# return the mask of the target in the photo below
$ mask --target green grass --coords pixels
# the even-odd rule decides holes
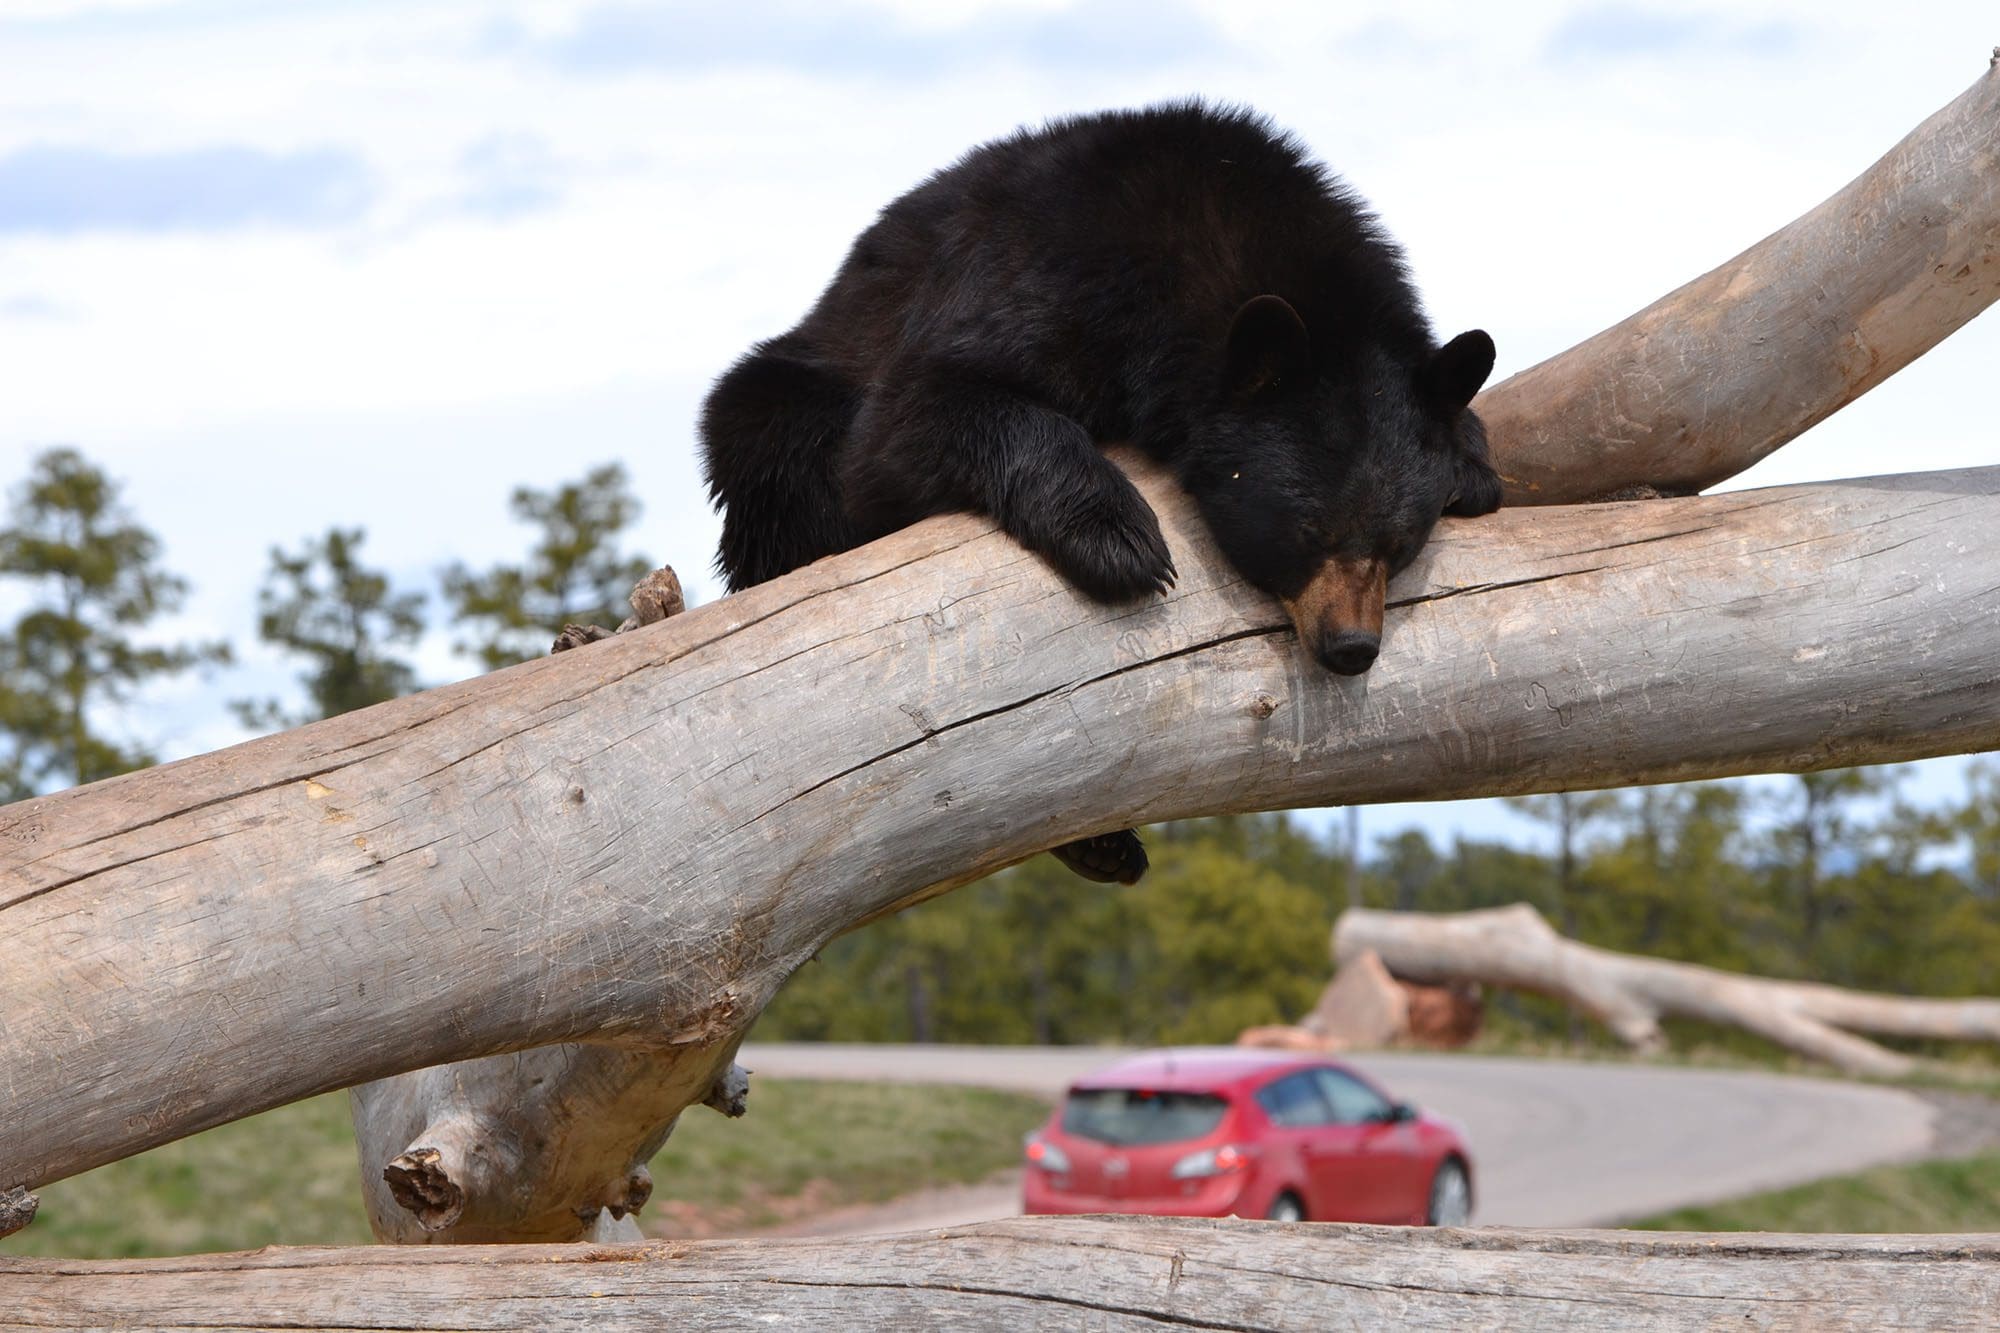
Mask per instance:
[[[671,1141],[650,1165],[657,1187],[640,1223],[649,1234],[695,1235],[765,1226],[806,1213],[849,1204],[881,1202],[931,1185],[978,1182],[1019,1161],[1022,1137],[1048,1115],[1048,1103],[1027,1096],[967,1088],[766,1081],[753,1081],[749,1115],[735,1122],[698,1108],[685,1114]]]
[[[1681,1209],[1630,1224],[1639,1229],[1694,1231],[1877,1232],[1923,1233],[2000,1231],[2000,1152],[1967,1158],[1885,1167],[1709,1206]]]
[[[747,1117],[732,1121],[701,1108],[691,1109],[651,1168],[656,1190],[640,1221],[650,1234],[702,1234],[764,1225],[841,1204],[878,1201],[927,1185],[981,1180],[1018,1159],[1022,1135],[1047,1115],[1047,1105],[1032,1098],[968,1089],[755,1080]],[[0,1241],[0,1255],[119,1258],[247,1249],[269,1244],[357,1244],[372,1241],[361,1202],[355,1150],[345,1094],[338,1092],[252,1117],[44,1187],[37,1219],[24,1231]]]
[[[749,1115],[736,1121],[693,1108],[651,1167],[657,1188],[640,1221],[650,1235],[700,1235],[753,1229],[842,1205],[883,1201],[927,1186],[980,1181],[1017,1161],[1021,1136],[1046,1116],[1046,1105],[1034,1098],[972,1089],[756,1080]],[[344,1094],[330,1094],[249,1119],[47,1186],[36,1222],[0,1243],[0,1254],[111,1258],[255,1248],[267,1244],[353,1244],[369,1242]],[[1645,1229],[1829,1232],[2000,1231],[2000,1152],[1963,1159],[1887,1167],[1706,1207],[1677,1210],[1632,1224]]]
[[[373,1241],[361,1201],[353,1135],[345,1092],[314,1098],[211,1130],[46,1186],[35,1221],[23,1231],[0,1241],[0,1255],[118,1258],[246,1249],[272,1244],[358,1244]]]

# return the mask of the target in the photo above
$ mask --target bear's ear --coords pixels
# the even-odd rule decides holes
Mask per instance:
[[[1492,371],[1497,355],[1491,337],[1482,330],[1472,330],[1457,336],[1433,354],[1417,375],[1418,392],[1424,401],[1440,412],[1456,412],[1468,406]]]
[[[1238,400],[1246,400],[1272,388],[1291,376],[1302,373],[1310,366],[1310,344],[1305,326],[1293,307],[1278,296],[1266,294],[1251,298],[1235,314],[1227,341],[1224,383],[1225,391]]]

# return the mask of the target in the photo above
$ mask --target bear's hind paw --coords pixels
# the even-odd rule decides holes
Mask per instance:
[[[1142,842],[1136,832],[1128,829],[1108,834],[1076,840],[1051,849],[1051,853],[1078,875],[1093,882],[1135,884],[1148,868],[1149,861]]]

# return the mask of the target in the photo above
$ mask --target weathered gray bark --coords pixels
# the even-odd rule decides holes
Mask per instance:
[[[38,1198],[17,1185],[0,1191],[0,1237],[4,1237],[24,1228],[33,1220],[38,1208]]]
[[[1914,360],[2000,297],[2000,72],[1990,68],[1969,90],[1925,122],[1857,179],[1802,218],[1623,322],[1487,391],[1476,402],[1490,430],[1509,505],[1571,503],[1647,487],[1667,494],[1690,494],[1737,474]]]
[[[1990,1235],[1913,1237],[1655,1234],[1634,1232],[1453,1231],[1151,1218],[1038,1218],[896,1237],[855,1240],[481,1248],[268,1249],[257,1253],[101,1262],[0,1259],[0,1327],[212,1330],[219,1325],[312,1329],[738,1329],[746,1327],[968,1329],[1417,1329],[1736,1328],[1816,1330],[1989,1329],[2000,1302],[2000,1239]]]
[[[1662,1017],[1684,1017],[1745,1028],[1785,1048],[1860,1075],[1904,1075],[1916,1067],[1913,1059],[1852,1034],[1856,1031],[1913,1038],[2000,1042],[2000,999],[1932,999],[1884,995],[1741,975],[1707,967],[1616,953],[1565,939],[1529,904],[1445,915],[1348,909],[1336,923],[1332,950],[1341,966],[1372,952],[1397,978],[1436,983],[1462,981],[1533,991],[1563,1000],[1595,1018],[1635,1050],[1663,1050]]]
[[[467,1243],[578,1239],[606,1242],[640,1239],[635,1217],[653,1192],[648,1162],[675,1127],[680,1109],[699,1101],[735,1117],[744,1113],[747,1075],[731,1063],[702,1097],[686,1081],[703,1076],[703,1062],[595,1043],[566,1042],[399,1074],[350,1090],[365,1207],[376,1236],[383,1241]],[[628,632],[682,613],[686,606],[677,575],[666,566],[648,575],[630,595],[634,613],[615,632]],[[558,652],[609,639],[615,631],[571,624],[555,641]]]
[[[584,1038],[673,1057],[684,1096],[700,1099],[778,983],[836,933],[1071,837],[1201,813],[1510,793],[1916,758],[2000,746],[2000,468],[1451,521],[1394,587],[1382,659],[1366,678],[1334,678],[1312,664],[1277,605],[1249,591],[1213,549],[1184,496],[1147,481],[1183,576],[1171,599],[1123,609],[1091,605],[984,521],[943,518],[666,622],[575,651],[237,747],[0,810],[0,1102],[0,1187],[47,1181],[259,1109],[409,1069]]]
[[[733,1117],[745,1112],[746,1072],[731,1063],[707,1089],[684,1085],[701,1072],[702,1061],[593,1043],[568,1042],[411,1072],[362,1085],[351,1092],[365,1206],[378,1239],[404,1243],[477,1243],[537,1239],[637,1240],[641,1234],[632,1220],[654,1189],[647,1162],[663,1146],[684,1106],[705,1105]]]

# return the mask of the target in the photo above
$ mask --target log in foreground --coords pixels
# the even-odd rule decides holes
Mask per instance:
[[[743,1327],[1389,1329],[1722,1327],[1851,1330],[1988,1328],[2000,1301],[2000,1238],[1989,1236],[1896,1237],[1412,1229],[1180,1219],[1019,1219],[922,1234],[842,1240],[481,1248],[278,1249],[177,1259],[92,1262],[0,1259],[0,1326],[184,1329],[247,1326],[307,1329],[739,1329]]]
[[[1687,495],[1733,476],[1895,373],[2000,298],[2000,68],[1991,67],[1969,90],[1934,115],[1839,193],[1748,250],[1616,325],[1490,389],[1475,401],[1489,429],[1509,505],[1572,503],[1643,488],[1669,495]]]
[[[1660,1019],[1679,1016],[1743,1028],[1787,1049],[1855,1074],[1891,1077],[1911,1073],[1917,1061],[1852,1034],[1857,1031],[1900,1037],[2000,1043],[2000,999],[1936,999],[1865,993],[1831,986],[1754,977],[1692,964],[1620,954],[1563,938],[1531,904],[1442,915],[1349,908],[1336,923],[1332,942],[1335,961],[1344,968],[1370,952],[1399,979],[1435,983],[1464,981],[1541,993],[1562,1000],[1601,1022],[1628,1046],[1647,1052],[1665,1049]]]
[[[941,518],[688,614],[599,644],[223,751],[5,808],[0,814],[0,986],[10,1001],[0,1036],[0,1186],[36,1185],[269,1106],[415,1068],[562,1041],[595,1040],[674,1056],[688,1101],[706,1096],[747,1026],[785,977],[836,934],[1067,839],[1157,820],[1281,807],[1501,794],[1917,758],[2000,746],[2000,468],[1450,521],[1392,590],[1382,661],[1364,678],[1336,678],[1315,667],[1278,606],[1248,589],[1214,550],[1182,494],[1146,479],[1183,577],[1169,599],[1121,609],[1091,605],[982,520]]]

